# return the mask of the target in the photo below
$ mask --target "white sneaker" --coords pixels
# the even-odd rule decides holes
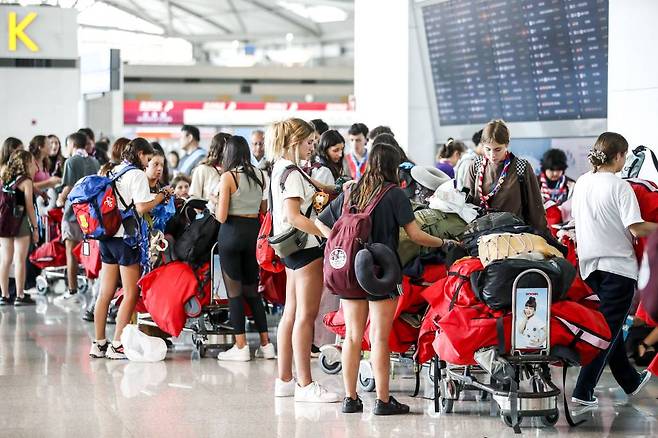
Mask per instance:
[[[274,397],[292,397],[295,395],[295,391],[296,383],[294,379],[286,382],[276,377],[275,384]]]
[[[276,352],[273,343],[269,343],[264,346],[259,346],[256,351],[255,353],[255,357],[258,358],[271,359],[275,359],[276,357]]]
[[[592,400],[585,400],[574,397],[571,398],[571,401],[580,405],[590,407],[594,407],[598,406],[598,400],[596,396],[593,396]]]
[[[54,304],[61,306],[71,306],[75,305],[79,306],[81,303],[81,299],[78,293],[72,294],[68,291],[63,294],[59,296],[54,299]]]
[[[342,397],[335,393],[329,391],[323,386],[315,381],[304,387],[297,385],[295,387],[295,402],[324,403],[335,403],[341,401]]]
[[[249,345],[245,345],[243,348],[239,348],[236,344],[230,349],[226,351],[218,353],[217,359],[223,361],[229,361],[246,362],[251,360]]]
[[[641,381],[636,390],[629,395],[633,396],[637,395],[651,379],[651,374],[648,370],[644,370],[641,374]]]
[[[89,356],[93,358],[104,358],[108,349],[109,341],[106,340],[104,344],[100,345],[97,341],[93,341],[92,345],[90,349]]]
[[[125,356],[123,344],[117,347],[116,347],[111,343],[109,343],[109,347],[108,348],[105,356],[107,359],[116,360],[125,360],[128,358]]]

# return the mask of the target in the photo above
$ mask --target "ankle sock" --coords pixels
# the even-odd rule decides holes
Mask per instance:
[[[95,341],[97,345],[101,346],[101,347],[106,345],[107,344],[107,340],[105,339],[101,339],[103,340],[97,340]]]
[[[120,347],[121,346],[121,342],[119,341],[112,341],[112,346],[116,349]]]

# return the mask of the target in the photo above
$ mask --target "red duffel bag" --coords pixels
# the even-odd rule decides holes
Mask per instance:
[[[99,241],[90,239],[87,242],[89,246],[89,255],[83,255],[82,250],[84,243],[83,241],[74,248],[73,253],[79,262],[85,269],[87,278],[94,279],[99,277],[100,272],[102,265],[99,243]]]
[[[560,345],[573,348],[579,355],[581,367],[587,365],[602,351],[609,347],[611,340],[611,333],[603,315],[599,312],[572,301],[561,301],[554,303],[551,307],[551,346]]]
[[[201,306],[209,304],[211,292],[211,285],[207,275],[209,271],[209,264],[207,263],[199,269],[197,274],[187,263],[177,261],[166,264],[148,273],[138,281],[138,285],[141,289],[143,302],[145,307],[158,327],[173,336],[178,336],[184,327],[187,317],[185,305],[190,299],[197,298]]]
[[[58,240],[53,240],[40,246],[31,253],[29,257],[30,262],[40,269],[43,269],[49,267],[57,267],[66,266],[66,252],[64,244]]]
[[[499,315],[489,312],[481,306],[467,307],[456,307],[438,321],[441,330],[434,342],[434,349],[441,359],[453,364],[460,365],[476,364],[472,355],[481,348],[498,345],[497,319]],[[587,365],[603,350],[608,348],[611,339],[609,327],[601,313],[571,301],[561,301],[552,304],[550,346],[560,345],[572,348],[579,356],[581,366]],[[503,317],[506,344],[505,351],[509,351],[511,347],[511,313]]]
[[[479,258],[475,257],[469,257],[458,260],[449,268],[445,282],[441,291],[441,281],[423,291],[423,295],[440,316],[447,314],[451,307],[458,306],[465,307],[469,307],[480,303],[476,297],[471,286],[470,277],[472,273],[483,270],[483,266]]]

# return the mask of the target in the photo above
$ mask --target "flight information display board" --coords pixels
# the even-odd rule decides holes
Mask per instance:
[[[421,7],[440,126],[479,124],[501,118],[510,122],[524,122],[607,118],[608,0],[450,0]]]

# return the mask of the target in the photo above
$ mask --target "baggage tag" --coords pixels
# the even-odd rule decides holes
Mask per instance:
[[[89,242],[85,240],[85,241],[82,242],[82,246],[81,253],[82,255],[87,257],[90,256],[90,246]]]

